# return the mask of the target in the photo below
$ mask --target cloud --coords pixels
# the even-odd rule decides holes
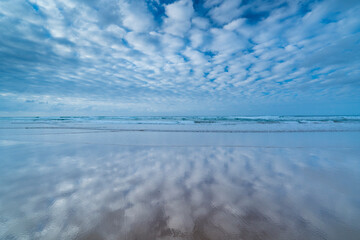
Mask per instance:
[[[188,103],[188,115],[203,109],[229,109],[228,114],[237,114],[240,106],[251,104],[255,107],[264,103],[299,102],[310,102],[314,99],[330,107],[332,103],[360,102],[360,98],[353,93],[359,89],[359,40],[360,25],[358,19],[360,4],[356,1],[339,2],[335,0],[327,1],[217,1],[193,2],[189,0],[182,0],[169,3],[160,1],[114,1],[110,0],[94,1],[57,0],[43,1],[38,0],[24,1],[13,0],[0,2],[0,88],[3,94],[12,94],[20,100],[30,96],[52,96],[54,100],[49,99],[49,104],[57,104],[55,99],[77,97],[89,100],[93,105],[93,113],[102,112],[101,104],[114,105],[111,101],[130,103],[141,109],[153,109],[148,113],[167,112],[168,104],[180,109],[186,109],[183,103]],[[27,114],[25,108],[13,114]],[[2,102],[2,109],[13,104]],[[148,107],[149,99],[153,100],[153,107]],[[29,106],[28,114],[37,106]],[[6,115],[12,110],[6,108]],[[263,91],[268,93],[264,98]],[[308,104],[309,112],[313,112]],[[349,105],[348,110],[354,109]]]
[[[132,2],[120,1],[119,4],[120,13],[121,13],[123,18],[122,21],[124,26],[136,32],[148,32],[154,29],[155,25],[154,19],[150,12],[147,9],[145,2]]]
[[[165,32],[181,37],[184,37],[184,34],[189,30],[191,26],[191,22],[190,21],[193,14],[193,10],[192,1],[190,0],[181,0],[168,5],[165,7],[165,11],[167,16],[164,20],[164,28]]]
[[[241,0],[224,0],[221,4],[212,8],[211,9],[209,13],[212,18],[216,23],[221,24],[227,23],[231,21],[233,19],[239,16],[242,12],[240,8]]]
[[[195,26],[201,29],[208,29],[210,25],[210,23],[208,19],[207,18],[199,17],[194,17],[193,19],[192,17],[192,22],[194,25]]]

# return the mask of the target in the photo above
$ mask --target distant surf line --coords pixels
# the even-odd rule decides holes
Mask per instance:
[[[88,133],[99,133],[99,131],[106,132],[153,132],[176,133],[300,133],[305,132],[303,133],[310,132],[360,132],[360,129],[282,129],[260,130],[238,130],[234,129],[230,130],[214,129],[213,130],[209,129],[180,129],[182,130],[174,129],[143,129],[145,128],[137,129],[131,129],[121,128],[117,129],[111,128],[101,128],[79,127],[21,127],[17,128],[0,128],[1,129],[42,129],[77,130],[91,130],[95,132],[85,132]],[[86,133],[84,132],[75,132],[71,134]],[[52,133],[55,134],[62,134],[60,133]],[[61,133],[64,134],[69,134],[71,133]]]

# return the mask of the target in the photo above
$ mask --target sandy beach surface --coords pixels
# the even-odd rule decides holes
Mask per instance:
[[[15,119],[1,119],[0,131],[0,239],[215,239],[360,239],[360,132],[356,126],[341,125],[322,127],[321,123],[309,126],[297,125],[274,127],[277,123],[264,123],[252,126],[228,125],[205,122],[199,126],[192,125],[107,123],[94,122],[90,124],[70,122],[64,123],[32,122]]]

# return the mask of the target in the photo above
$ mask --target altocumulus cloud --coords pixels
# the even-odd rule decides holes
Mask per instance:
[[[293,113],[293,107],[300,113],[357,113],[360,105],[360,2],[355,0],[300,1],[296,0],[267,1],[263,0],[248,1],[222,0],[193,1],[189,0],[170,1],[150,0],[141,1],[111,0],[90,1],[79,0],[2,0],[0,4],[0,110],[2,115],[23,114],[52,114],[56,113],[69,114],[213,114],[272,114]]]

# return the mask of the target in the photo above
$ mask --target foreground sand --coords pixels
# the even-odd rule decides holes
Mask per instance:
[[[244,133],[118,132],[93,130],[33,128],[11,128],[7,126],[0,130],[0,239],[350,239],[357,239],[360,234],[360,136],[359,132],[293,133]]]

